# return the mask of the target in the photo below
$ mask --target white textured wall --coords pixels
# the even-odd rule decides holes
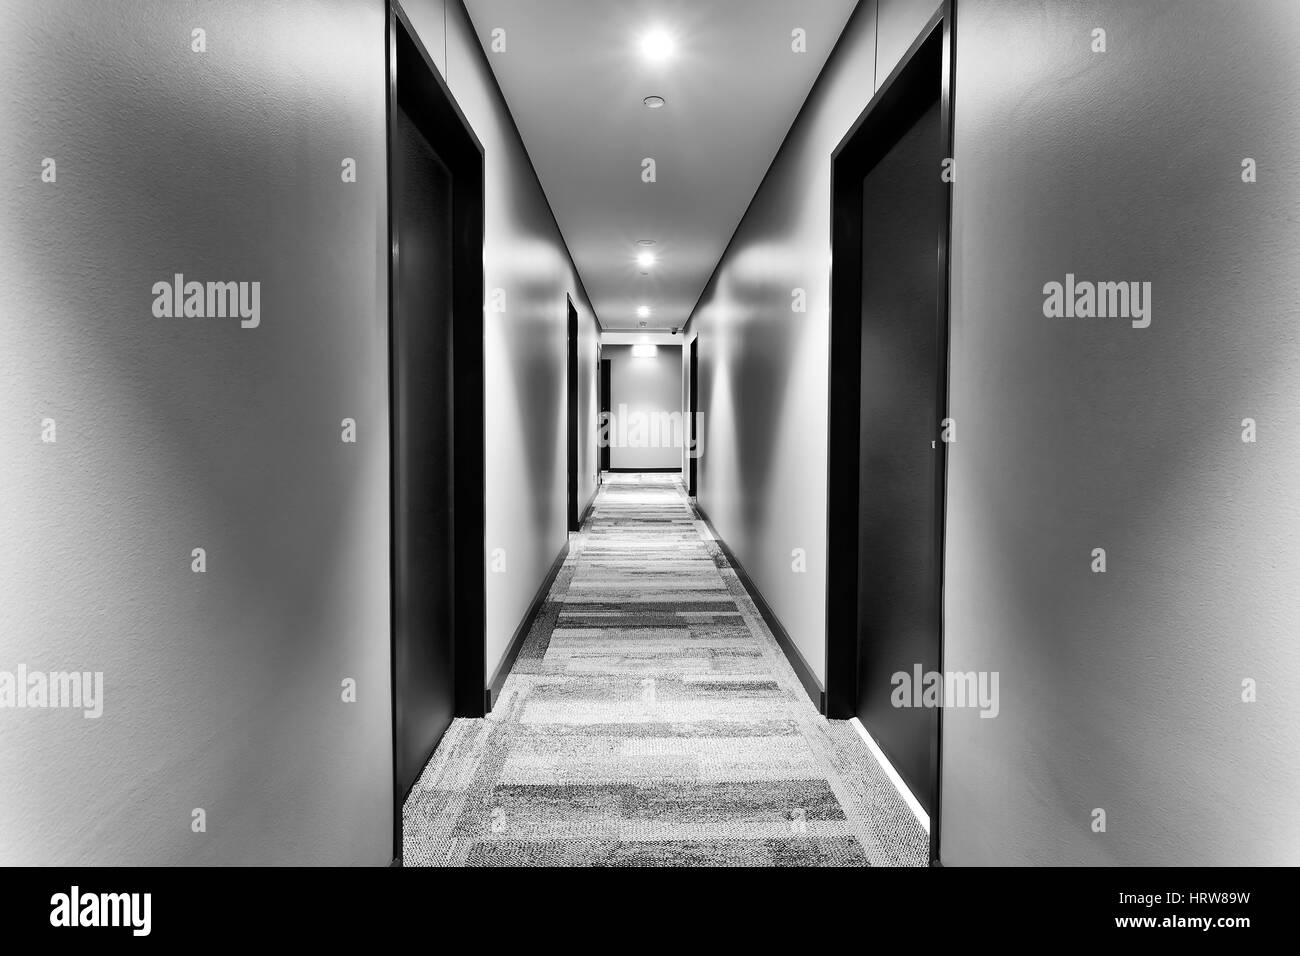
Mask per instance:
[[[876,60],[877,10],[875,0],[863,0],[855,11],[742,222],[692,318],[690,330],[699,336],[699,383],[703,452],[698,465],[700,503],[789,633],[796,647],[818,679],[825,680],[826,507],[828,319],[830,275],[830,154],[872,96],[877,71]],[[881,6],[881,34],[896,37],[921,28],[935,4],[892,2]],[[804,290],[806,312],[792,312],[794,289]],[[804,550],[806,572],[794,572],[794,549]],[[893,54],[901,56],[911,39]]]
[[[580,420],[579,497],[580,511],[596,492],[596,351],[600,330],[511,117],[501,97],[472,24],[457,0],[411,0],[404,5],[420,38],[444,72],[449,87],[484,148],[486,192],[484,268],[485,290],[505,290],[506,312],[485,312],[486,470],[486,549],[504,549],[506,571],[487,574],[487,675],[491,678],[538,588],[567,540],[566,382],[567,316],[566,293],[572,296],[579,313],[579,412]]]
[[[104,714],[95,721],[65,710],[0,710],[0,864],[386,864],[392,851],[389,643],[384,21],[381,3],[88,3],[6,0],[0,6],[0,207],[0,448],[0,669],[73,669],[105,673]],[[261,281],[261,327],[242,330],[234,319],[155,319],[151,286],[176,272],[201,280]],[[357,444],[339,441],[343,417],[358,421]],[[191,29],[206,29],[207,53],[190,52]],[[57,444],[39,440],[44,417],[57,420]],[[341,182],[343,157],[357,159],[358,182]],[[191,549],[206,548],[207,573],[191,572]],[[42,158],[56,159],[57,182],[40,182]],[[340,681],[357,680],[357,703],[342,703]],[[206,810],[207,833],[191,832],[192,809]]]
[[[943,857],[948,864],[1295,864],[1300,861],[1300,707],[1296,585],[1300,578],[1300,276],[1300,188],[1297,184],[1300,8],[1288,0],[1262,2],[963,3],[959,19],[951,379],[958,440],[950,449],[946,606],[948,667],[1001,672],[1001,715],[993,721],[951,710],[946,718],[943,758]],[[1152,281],[1154,314],[1146,330],[1112,319],[1045,319],[1042,286],[1069,271],[1084,278]],[[1258,160],[1258,183],[1240,181],[1242,157]],[[1107,29],[1107,53],[1090,52],[1091,30]],[[1091,550],[1106,548],[1108,572],[1091,573]],[[1258,702],[1241,702],[1241,680],[1258,680]],[[1240,441],[1245,417],[1258,421],[1258,443]],[[1107,810],[1107,833],[1090,830],[1092,809]]]
[[[1000,672],[1000,717],[950,709],[944,721],[942,851],[946,864],[1289,863],[1300,861],[1300,702],[1292,675],[1300,672],[1293,590],[1300,574],[1296,420],[1300,420],[1300,339],[1297,335],[1300,193],[1296,180],[1300,8],[1290,3],[969,1],[959,4],[951,381],[958,442],[950,448],[946,600],[946,667]],[[875,5],[866,0],[850,22],[691,321],[701,340],[701,394],[706,434],[701,501],[818,674],[823,677],[826,391],[830,152],[933,12],[933,3],[880,0],[878,62]],[[1085,278],[1154,282],[1153,326],[1142,331],[1111,320],[1046,320],[1041,286],[1070,272]],[[808,574],[791,574],[789,550],[808,547]],[[790,288],[808,290],[808,313],[790,313]],[[1259,160],[1259,182],[1241,183],[1241,159]],[[1108,573],[1090,573],[1092,548],[1107,548]],[[1258,421],[1259,442],[1241,443],[1241,420]],[[1259,701],[1241,703],[1242,679],[1258,680]],[[1108,52],[1090,52],[1093,28],[1107,29]],[[1108,832],[1092,833],[1092,809],[1107,809]]]
[[[11,173],[0,184],[0,272],[7,293],[0,314],[0,438],[6,453],[0,489],[0,669],[73,669],[105,672],[105,716],[94,721],[66,711],[0,710],[0,863],[387,864],[392,850],[389,599],[384,5],[376,2],[86,3],[3,0],[0,5],[0,160]],[[507,574],[488,576],[489,674],[565,539],[564,428],[565,292],[579,304],[582,421],[594,421],[596,322],[461,7],[436,1],[409,4],[416,27],[486,148],[485,286],[507,289],[508,312],[487,318],[487,546],[507,548]],[[242,330],[234,320],[155,319],[151,286],[178,271],[191,278],[261,281],[261,327]],[[594,494],[595,427],[583,434],[580,495]],[[357,419],[359,442],[340,442],[341,418]],[[357,159],[358,183],[341,183],[341,158]],[[43,157],[57,159],[57,183],[39,181]],[[42,419],[57,419],[57,444],[40,442]],[[207,573],[190,571],[193,547],[207,548]],[[207,30],[207,53],[189,52],[193,28]],[[207,810],[207,834],[191,833],[192,809]],[[341,702],[342,678],[358,681],[357,703]]]

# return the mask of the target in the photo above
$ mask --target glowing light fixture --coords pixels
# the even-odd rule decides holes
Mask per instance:
[[[670,58],[675,50],[675,44],[672,36],[662,29],[656,29],[643,34],[640,40],[640,49],[643,56],[651,62],[663,62]]]
[[[642,305],[637,308],[636,313],[638,317],[644,318],[649,316],[651,311],[648,306]]]
[[[652,252],[640,252],[637,257],[637,264],[643,268],[648,268],[656,263],[656,258]]]

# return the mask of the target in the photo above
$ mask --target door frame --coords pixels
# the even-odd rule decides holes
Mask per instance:
[[[832,253],[829,368],[826,635],[826,716],[841,719],[856,717],[858,669],[858,528],[861,380],[862,182],[866,174],[908,129],[918,116],[918,104],[931,103],[938,70],[941,141],[945,158],[953,156],[953,108],[956,0],[944,0],[902,59],[882,84],[832,153],[831,222]],[[940,231],[937,240],[936,330],[939,360],[936,402],[940,420],[948,417],[950,292],[951,186],[934,170],[936,187],[942,190]],[[947,450],[935,422],[936,587],[932,595],[938,624],[938,668],[944,670],[943,596]],[[940,858],[941,775],[943,707],[939,707],[930,757],[930,860],[937,865]]]
[[[612,359],[603,357],[603,345],[598,363],[598,388],[599,398],[596,423],[597,435],[598,471],[603,482],[604,473],[611,471],[610,420],[609,416],[612,412]]]
[[[689,442],[687,457],[687,488],[688,496],[693,497],[698,495],[698,437],[697,430],[698,408],[698,344],[699,338],[696,334],[689,343],[687,361],[688,419],[687,433]]]
[[[485,478],[483,304],[484,150],[398,0],[389,0],[386,30],[386,119],[389,396],[390,670],[390,708],[393,775],[393,858],[399,862],[402,855],[402,809],[407,795],[397,781],[397,702],[396,647],[399,600],[396,529],[403,516],[397,514],[397,405],[394,389],[394,332],[400,309],[397,281],[399,250],[393,171],[393,138],[398,106],[399,68],[404,89],[415,88],[421,107],[420,128],[438,134],[430,139],[452,174],[453,275],[452,284],[452,487],[453,509],[449,567],[453,568],[454,712],[457,717],[482,717],[485,712],[485,607],[486,591],[484,487]]]
[[[579,333],[579,315],[571,295],[566,292],[566,399],[567,529],[571,533],[580,530],[582,509],[578,501],[579,433],[578,411],[579,363],[578,359]]]
[[[597,493],[603,482],[603,474],[600,441],[600,419],[603,406],[603,394],[604,384],[602,380],[603,356],[603,346],[597,334],[595,366],[593,370],[596,395],[592,425],[595,438],[595,481]]]

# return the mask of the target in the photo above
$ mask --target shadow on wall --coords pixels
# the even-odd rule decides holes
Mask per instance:
[[[524,425],[517,432],[529,470],[511,483],[518,493],[528,498],[534,527],[547,528],[554,518],[556,503],[552,494],[542,493],[551,486],[549,481],[536,479],[565,471],[565,410],[566,400],[564,375],[556,376],[556,361],[563,370],[565,360],[565,303],[562,295],[558,302],[552,300],[558,284],[554,277],[547,279],[516,280],[507,290],[509,336],[516,339],[514,354],[509,370],[510,387],[513,393],[514,411],[510,419]],[[500,442],[504,435],[489,428],[488,442]],[[554,415],[546,419],[538,415],[538,409],[554,409]],[[493,385],[500,383],[500,376],[493,376]],[[491,388],[491,392],[502,394],[500,388]],[[526,487],[533,484],[537,486],[531,493]]]
[[[1300,698],[1271,678],[1300,668],[1286,612],[1300,557],[1283,531],[1297,522],[1294,444],[1286,439],[1300,358],[1293,324],[1300,284],[1294,277],[1300,198],[1292,177],[1241,178],[1243,155],[1257,158],[1261,170],[1300,149],[1291,115],[1300,96],[1289,53],[1300,40],[1300,11],[1292,4],[1262,3],[1243,10],[1210,4],[1116,4],[1046,20],[1036,4],[964,5],[958,47],[952,403],[959,436],[950,453],[946,602],[948,662],[960,670],[1001,670],[1003,709],[995,722],[956,712],[944,724],[944,859],[956,863],[1253,864],[1295,862],[1300,755],[1293,732]],[[1151,317],[1071,318],[1045,315],[1045,284],[1081,280],[1152,283]],[[1254,704],[1243,702],[1241,681],[1251,676],[1270,688]],[[1261,425],[1258,443],[1241,441],[1247,416]],[[1108,50],[1093,49],[1097,22],[1106,23]],[[1107,831],[1094,830],[1095,810],[1108,814]]]
[[[5,777],[14,781],[0,823],[8,862],[381,864],[390,858],[392,827],[388,663],[388,539],[383,6],[311,10],[312,34],[300,30],[309,5],[290,2],[250,11],[207,11],[203,51],[192,48],[192,24],[161,2],[104,10],[29,6],[0,38],[8,94],[0,115],[21,168],[48,155],[56,161],[56,180],[9,183],[1,258],[22,324],[6,320],[2,332],[17,373],[0,383],[6,407],[58,421],[56,444],[33,443],[25,424],[14,436],[10,491],[31,506],[5,515],[4,573],[15,609],[3,650],[34,666],[80,666],[105,672],[105,710],[90,740],[83,727],[52,721],[11,727]],[[258,284],[257,327],[242,328],[239,317],[155,315],[153,286],[183,280]],[[300,795],[324,776],[335,782],[304,817]],[[95,834],[93,854],[68,843],[68,833]],[[49,799],[69,793],[96,793],[90,806]],[[210,830],[191,831],[193,809],[205,809]],[[342,680],[357,681],[356,704],[341,701]],[[343,158],[356,161],[356,182],[343,180]],[[345,417],[356,421],[356,442],[343,441]],[[55,755],[28,768],[29,754]]]
[[[771,452],[775,431],[787,405],[787,392],[790,379],[790,363],[782,359],[789,357],[763,348],[744,344],[743,339],[732,361],[745,367],[747,376],[764,384],[760,389],[741,389],[741,379],[731,378],[731,406],[743,410],[733,436],[736,458],[735,467],[756,488],[770,488],[779,462]],[[747,289],[737,289],[732,306],[748,315],[747,324],[789,321],[773,304],[789,299],[788,291],[757,284]],[[744,528],[763,528],[768,524],[768,500],[763,495],[743,494],[740,498],[740,518]]]

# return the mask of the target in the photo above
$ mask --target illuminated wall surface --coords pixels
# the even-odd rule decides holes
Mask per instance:
[[[953,280],[951,407],[959,435],[950,452],[946,609],[948,667],[1001,670],[1003,706],[996,721],[957,711],[945,724],[943,826],[946,859],[961,863],[1276,864],[1300,859],[1300,747],[1295,582],[1300,579],[1300,340],[1295,333],[1300,286],[1300,190],[1292,158],[1300,147],[1299,6],[1276,0],[1243,6],[1210,2],[1072,5],[968,4],[959,25]],[[1151,282],[1150,312],[1145,318],[1046,318],[1043,285],[1078,279]],[[1096,27],[1106,27],[1106,53],[1091,52]],[[1106,550],[1106,572],[1093,573],[1093,549]],[[1096,809],[1107,812],[1105,834],[1091,830]]]
[[[391,848],[384,4],[376,2],[83,3],[0,0],[0,289],[0,671],[89,673],[85,707],[0,710],[0,863],[386,864]],[[1294,863],[1300,850],[1300,711],[1294,589],[1300,574],[1297,456],[1300,192],[1297,188],[1300,10],[1293,2],[976,2],[961,5],[957,52],[950,457],[945,618],[948,668],[1001,672],[999,717],[952,711],[945,722],[942,825],[945,863]],[[862,0],[691,320],[700,342],[701,502],[816,674],[824,679],[830,153],[932,12],[926,0]],[[411,0],[409,15],[486,151],[485,289],[504,291],[505,310],[485,313],[488,459],[486,549],[504,548],[507,571],[488,575],[486,667],[491,674],[565,537],[565,293],[580,309],[580,416],[593,417],[595,319],[461,5]],[[1078,280],[1151,282],[1150,323],[1044,316],[1044,284]],[[165,292],[176,276],[206,285],[190,316]],[[580,502],[594,493],[595,433],[582,436]]]
[[[58,710],[0,710],[0,863],[388,863],[392,848],[390,711],[384,5],[377,3],[46,3],[5,1],[0,8],[0,158],[12,173],[1,180],[0,265],[6,302],[0,312],[0,433],[6,457],[0,476],[0,669],[103,673],[102,717]],[[487,315],[487,547],[506,549],[506,572],[488,575],[488,667],[490,674],[564,540],[564,293],[572,293],[581,313],[581,413],[593,415],[596,327],[540,189],[459,5],[411,4],[411,17],[484,146],[486,178],[485,286],[505,290],[506,311]],[[227,281],[259,284],[257,319],[155,316],[154,285],[183,281]],[[595,431],[582,440],[581,495],[594,493]],[[52,183],[42,180],[44,158],[54,159]]]
[[[958,16],[950,412],[956,422],[948,479],[945,617],[947,670],[1000,672],[1001,714],[994,720],[953,708],[944,717],[942,853],[946,864],[1293,864],[1300,853],[1300,710],[1294,588],[1298,579],[1300,343],[1295,331],[1300,290],[1300,188],[1297,183],[1300,8],[1286,0],[1240,5],[1209,2],[985,3],[961,3]],[[935,8],[925,1],[861,3],[691,321],[700,339],[701,414],[708,427],[699,499],[820,677],[824,677],[825,476],[830,232],[830,153]],[[1070,274],[1082,281],[1151,282],[1151,320],[1046,317],[1044,286]],[[792,574],[790,553],[807,548],[808,572]],[[792,313],[793,288],[807,291],[807,313]],[[1106,572],[1093,573],[1096,548],[1106,550]],[[1095,28],[1105,29],[1106,51],[1094,53]],[[1093,832],[1097,809],[1106,811],[1106,832]]]

